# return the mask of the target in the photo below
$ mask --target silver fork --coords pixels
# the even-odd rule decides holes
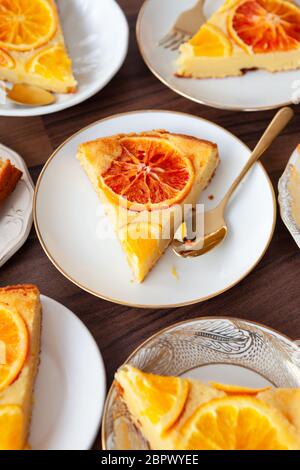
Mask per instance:
[[[193,8],[184,12],[179,16],[174,25],[171,29],[168,34],[163,37],[159,42],[158,45],[167,49],[174,51],[178,49],[180,45],[190,39],[199,29],[199,28],[206,20],[203,13],[203,4],[205,0],[198,0]]]

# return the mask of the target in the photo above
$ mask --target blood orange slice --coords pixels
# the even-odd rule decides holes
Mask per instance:
[[[245,0],[238,3],[229,17],[228,29],[231,36],[235,42],[249,52],[262,53],[281,51],[285,51],[300,48],[300,8],[288,1],[270,0]]]
[[[100,183],[104,192],[117,203],[133,211],[155,210],[167,208],[182,202],[191,189],[194,179],[194,169],[191,160],[187,157],[181,154],[169,144],[156,138],[135,137],[123,139],[121,143],[122,150],[121,155],[114,160],[109,169],[100,177]]]

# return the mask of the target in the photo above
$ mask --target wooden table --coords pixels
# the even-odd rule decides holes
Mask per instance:
[[[105,362],[109,386],[116,369],[141,342],[157,331],[175,322],[201,316],[227,315],[260,322],[279,330],[292,338],[300,338],[300,252],[279,217],[274,237],[264,258],[253,272],[237,286],[218,297],[200,304],[172,310],[142,310],[116,305],[89,295],[72,284],[59,273],[44,254],[33,228],[25,246],[0,270],[0,286],[19,283],[33,283],[38,285],[43,293],[61,302],[77,314],[96,338]],[[76,107],[49,116],[26,118],[0,118],[0,141],[20,153],[25,158],[35,182],[43,165],[55,148],[76,131],[97,120],[117,113],[135,110],[154,109],[179,110],[209,119],[231,131],[248,145],[253,147],[275,112],[244,113],[216,110],[194,103],[175,94],[156,79],[146,67],[139,53],[135,38],[135,22],[142,0],[118,0],[129,20],[131,31],[129,54],[121,70],[105,89],[91,99]],[[277,192],[278,180],[292,151],[299,142],[300,108],[295,107],[296,117],[262,159]],[[100,446],[98,438],[95,448]]]

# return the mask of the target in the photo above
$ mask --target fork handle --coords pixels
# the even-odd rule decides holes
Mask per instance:
[[[192,8],[194,9],[198,9],[200,6],[203,7],[203,5],[206,0],[198,0],[194,7]]]
[[[275,139],[282,131],[293,117],[294,113],[292,109],[288,107],[285,107],[280,110],[277,113],[266,130],[253,151],[247,163],[244,167],[239,175],[235,180],[229,189],[222,201],[224,209],[233,193],[255,162],[259,160],[264,153],[270,146]]]
[[[181,26],[183,30],[189,32],[193,36],[198,31],[200,27],[206,20],[206,19],[203,12],[205,0],[198,0],[192,8],[186,12],[186,18],[184,12],[182,16],[183,16],[184,20]]]

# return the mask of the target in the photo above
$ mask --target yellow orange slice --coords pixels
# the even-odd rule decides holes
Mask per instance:
[[[126,378],[129,382],[130,393],[134,394],[134,399],[139,409],[139,413],[145,418],[146,417],[152,424],[157,426],[157,432],[162,433],[168,430],[177,420],[183,411],[187,398],[189,390],[189,382],[176,377],[162,377],[142,372],[130,366],[130,369],[126,375]]]
[[[20,372],[23,366],[27,356],[29,344],[29,340],[27,328],[23,319],[17,312],[9,309],[4,305],[0,305],[0,338],[2,346],[5,350],[2,354],[2,360],[0,366],[0,391],[9,386],[16,378]]]
[[[181,202],[189,192],[194,180],[194,169],[190,159],[180,154],[171,146],[159,140],[141,137],[122,139],[122,154],[113,161],[110,167],[100,178],[100,185],[109,198],[114,200],[116,204],[127,207],[128,209],[137,211],[156,210],[170,207]]]
[[[267,405],[253,397],[232,396],[223,398],[215,399],[198,408],[192,416],[185,424],[181,432],[182,436],[182,443],[179,447],[185,450],[290,450],[299,448],[299,441],[294,430],[287,420]]]
[[[1,433],[0,446],[0,450],[20,450],[22,445],[23,418],[22,410],[19,406],[11,405],[7,405],[3,406],[0,406],[0,425]]]
[[[58,23],[55,9],[51,1],[43,0],[0,0],[0,48],[9,49],[20,51],[27,51],[38,48],[49,41],[56,32]]]
[[[228,19],[228,28],[230,35],[236,43],[249,52],[262,53],[291,50],[300,47],[300,11],[299,7],[289,1],[275,0],[244,0],[237,3]]]
[[[269,389],[271,388],[269,387],[252,389],[247,387],[223,384],[212,382],[210,382],[211,387],[212,386],[216,389],[220,391],[222,391],[228,394],[243,395],[256,395]]]
[[[51,79],[55,79],[60,81],[69,80],[72,73],[72,63],[66,52],[65,48],[61,45],[55,45],[57,46],[48,47],[42,50],[35,55],[29,62],[26,67],[28,71],[35,74],[50,80]]]
[[[222,31],[218,27],[208,24],[206,24],[201,27],[199,31],[189,42],[193,47],[195,55],[199,56],[214,57],[225,57],[230,55],[232,51],[232,46],[230,41]]]
[[[137,222],[125,227],[120,230],[120,238],[123,244],[126,248],[126,252],[130,253],[134,253],[137,258],[142,260],[145,256],[145,253],[153,252],[157,248],[158,250],[158,239],[160,238],[162,230],[160,225],[156,224],[152,224],[145,222]]]
[[[160,255],[159,241],[162,231],[160,224],[152,224],[145,222],[136,222],[138,223],[133,223],[121,229],[119,233],[120,240],[125,251],[129,257],[128,259],[129,263],[136,263],[136,266],[140,266],[140,270],[144,266],[147,256],[151,255],[152,259]],[[143,277],[143,272],[140,273],[141,277]]]
[[[6,52],[0,49],[0,68],[2,67],[11,69],[15,67],[15,62],[13,58]]]

